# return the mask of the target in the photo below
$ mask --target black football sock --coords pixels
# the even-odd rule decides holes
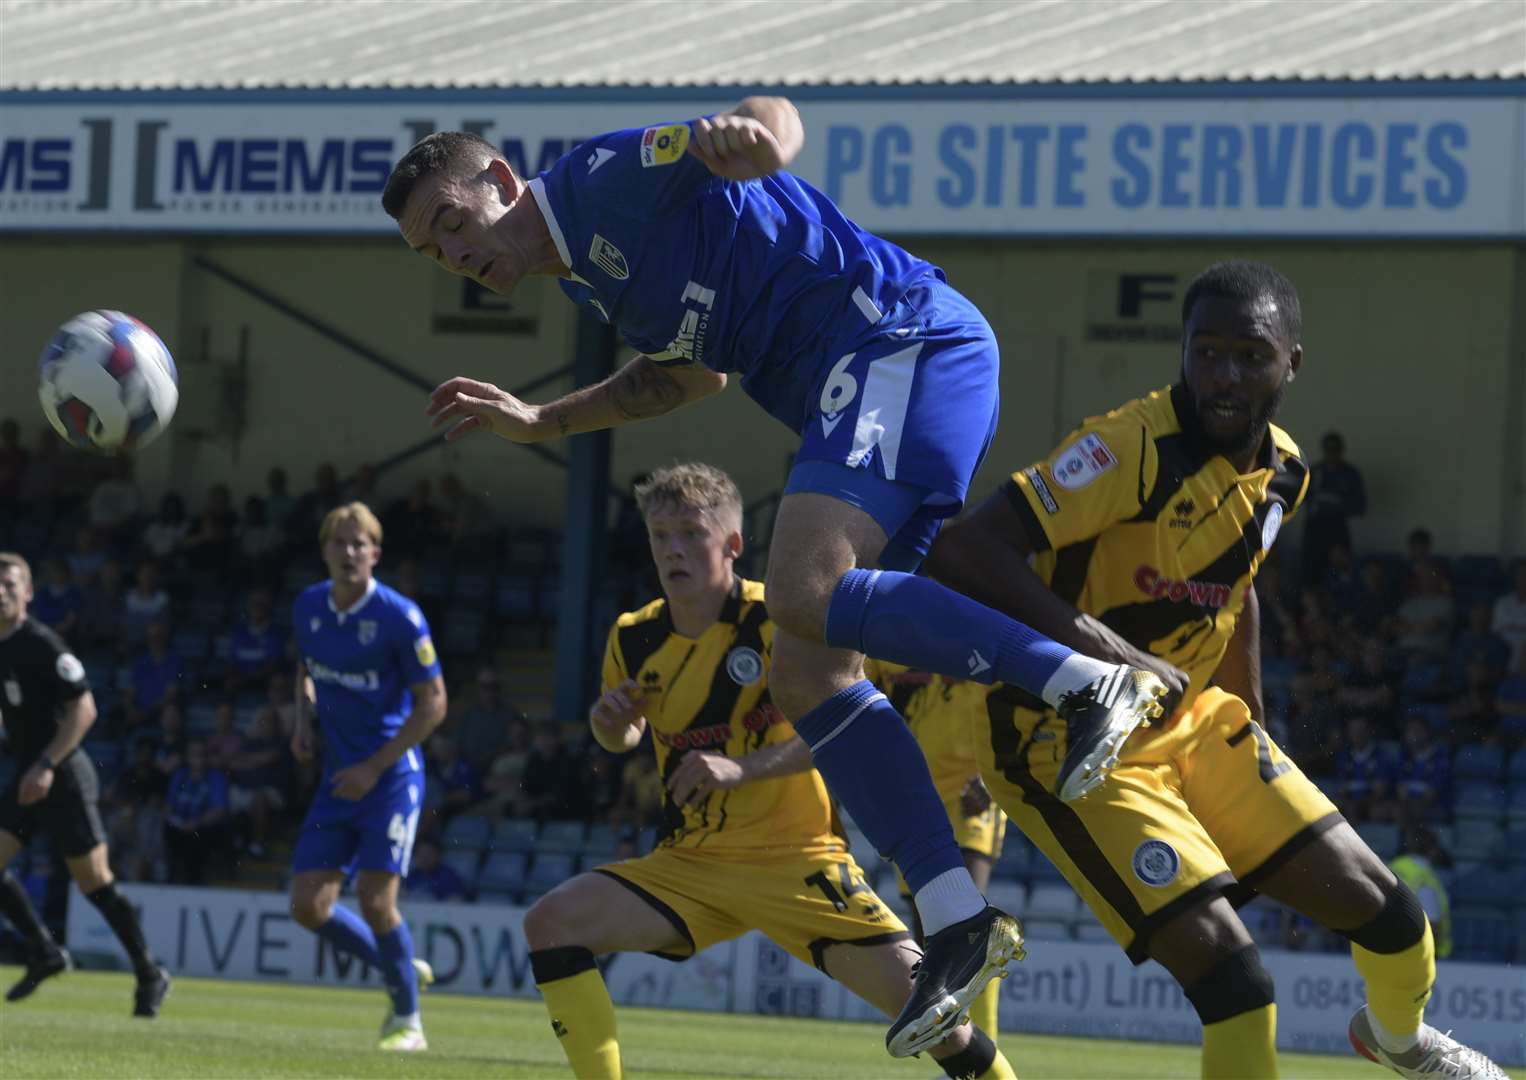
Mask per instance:
[[[141,978],[153,977],[157,972],[157,966],[149,952],[137,915],[130,902],[118,891],[114,882],[87,894],[87,899],[96,906],[128,953],[135,972]]]
[[[0,911],[37,954],[46,955],[57,951],[58,947],[18,879],[8,871],[0,873]]]

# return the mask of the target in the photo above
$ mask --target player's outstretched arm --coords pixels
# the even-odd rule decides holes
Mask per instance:
[[[748,180],[770,175],[788,166],[803,147],[804,129],[797,109],[789,99],[781,97],[753,96],[745,99],[732,109],[714,116],[696,120],[693,126],[694,136],[688,150],[716,175],[735,180]]]
[[[97,717],[97,708],[92,694],[88,690],[64,704],[60,712],[54,737],[49,742],[42,757],[30,766],[19,783],[17,799],[20,805],[29,805],[46,797],[52,785],[56,763],[61,761],[80,744]]]
[[[666,414],[683,405],[717,394],[726,386],[727,376],[696,364],[660,365],[640,354],[609,378],[543,405],[530,405],[493,385],[458,376],[433,390],[426,412],[436,429],[452,423],[444,438],[452,442],[474,431],[488,431],[514,443],[531,443],[614,427]]]
[[[1024,525],[1004,494],[998,492],[965,516],[942,530],[930,552],[924,568],[928,575],[978,601],[1023,622],[1052,639],[1095,658],[1148,670],[1158,675],[1176,695],[1186,690],[1187,676],[1172,665],[1137,648],[1099,620],[1078,610],[1053,592],[1032,569],[1027,560],[1033,549]]]

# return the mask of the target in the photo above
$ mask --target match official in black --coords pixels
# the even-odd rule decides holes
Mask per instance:
[[[29,996],[43,980],[69,970],[69,955],[51,936],[17,879],[6,869],[39,827],[44,828],[85,897],[97,907],[130,956],[137,978],[133,1016],[155,1018],[171,983],[167,973],[150,955],[134,909],[116,887],[109,865],[104,829],[97,806],[98,778],[91,760],[77,748],[98,714],[84,667],[56,633],[27,614],[33,591],[31,568],[21,556],[0,551],[0,721],[7,737],[6,750],[22,770],[0,797],[0,912],[28,942],[31,952],[25,974],[6,994],[11,1003]]]

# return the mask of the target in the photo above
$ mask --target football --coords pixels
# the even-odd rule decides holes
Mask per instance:
[[[178,404],[178,375],[170,352],[150,326],[119,311],[97,310],[79,314],[62,325],[45,348],[39,361],[39,397],[45,416],[62,438],[79,448],[107,454],[130,453],[150,443],[165,430]]]

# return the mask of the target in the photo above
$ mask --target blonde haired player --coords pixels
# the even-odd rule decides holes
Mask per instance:
[[[909,995],[917,952],[903,924],[878,900],[843,841],[822,779],[810,766],[810,753],[771,700],[768,681],[775,630],[763,603],[763,585],[736,577],[733,566],[742,549],[742,498],[726,473],[705,464],[682,464],[656,471],[636,492],[665,597],[618,618],[608,637],[602,695],[590,711],[590,728],[601,745],[613,752],[633,751],[649,728],[665,790],[666,834],[653,853],[580,874],[540,899],[524,917],[532,970],[568,1062],[578,1078],[617,1078],[623,1074],[613,1004],[594,961],[599,954],[642,950],[679,962],[710,946],[758,928],[798,959],[818,967],[891,1016]],[[1011,1068],[986,1036],[964,1023],[929,1050],[949,1076],[1011,1078]]]

